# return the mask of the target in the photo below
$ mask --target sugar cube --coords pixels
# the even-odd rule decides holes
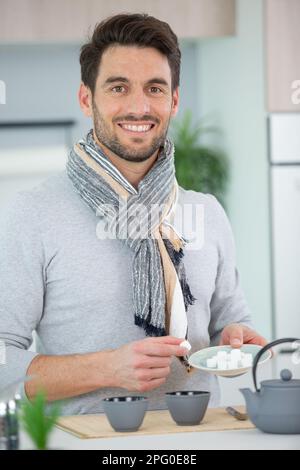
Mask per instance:
[[[225,351],[219,351],[217,354],[217,359],[220,360],[222,359],[226,361],[227,356],[227,352]]]
[[[180,343],[180,347],[182,347],[188,349],[190,352],[191,348],[191,344],[186,340],[184,340],[184,341]]]
[[[226,370],[227,368],[227,363],[226,359],[218,359],[217,364],[218,369],[222,370]]]
[[[215,355],[214,357],[213,357],[209,359],[207,359],[207,367],[210,368],[217,368],[217,360]]]
[[[228,369],[236,369],[240,366],[238,366],[238,361],[237,361],[233,359],[232,359],[227,363],[228,365]]]
[[[252,365],[253,359],[251,354],[245,354],[244,357],[243,356],[241,363],[242,361],[242,367],[251,367]]]
[[[237,361],[241,359],[242,353],[240,349],[232,349],[230,352],[230,354],[231,358],[237,360]]]
[[[207,368],[213,369],[217,368],[220,370],[230,370],[234,369],[251,367],[253,362],[252,354],[248,354],[243,352],[239,349],[232,349],[230,352],[220,351],[215,355],[206,360],[206,364]]]

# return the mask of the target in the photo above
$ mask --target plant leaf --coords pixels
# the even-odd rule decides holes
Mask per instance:
[[[23,400],[21,404],[20,419],[25,431],[30,437],[37,449],[46,449],[50,434],[60,414],[60,404],[56,403],[52,405],[49,412],[46,411],[47,403],[46,395],[43,391],[39,391],[31,401]]]

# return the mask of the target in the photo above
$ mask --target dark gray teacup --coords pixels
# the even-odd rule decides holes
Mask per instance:
[[[122,432],[130,432],[137,431],[142,424],[148,405],[148,401],[147,397],[139,396],[124,396],[122,397],[116,397],[106,398],[102,400],[104,410],[109,422],[115,431]]]
[[[173,392],[166,393],[166,400],[169,411],[174,421],[179,425],[198,425],[203,419],[207,409],[210,397],[210,392],[204,391],[177,391]]]

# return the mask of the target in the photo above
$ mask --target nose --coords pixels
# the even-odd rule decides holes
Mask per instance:
[[[138,89],[129,94],[127,105],[127,112],[130,113],[134,114],[141,115],[149,113],[150,109],[150,105],[149,98],[143,89]]]

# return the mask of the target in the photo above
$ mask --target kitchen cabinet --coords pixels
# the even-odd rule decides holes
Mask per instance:
[[[266,81],[267,109],[271,112],[285,112],[289,111],[296,112],[300,112],[300,55],[299,51],[300,39],[300,0],[265,0],[265,23]]]
[[[1,0],[0,23],[0,43],[82,42],[92,30],[95,24],[110,15],[122,12],[146,12],[168,22],[180,38],[191,38],[233,35],[235,31],[235,0],[143,0],[112,0],[108,2],[103,0]]]

